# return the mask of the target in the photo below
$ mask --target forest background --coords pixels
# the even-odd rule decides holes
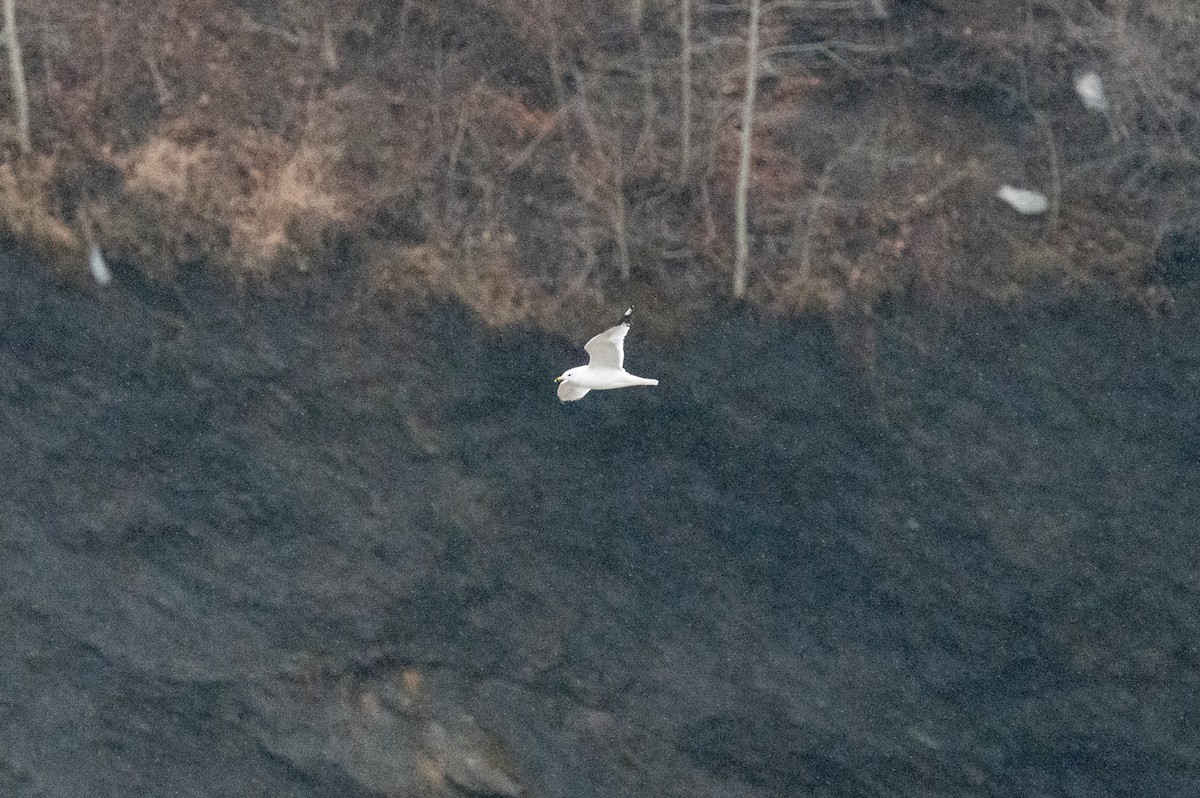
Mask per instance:
[[[354,269],[366,293],[457,297],[492,325],[531,322],[556,327],[565,305],[583,313],[627,296],[673,309],[679,320],[733,295],[780,312],[875,313],[903,305],[1019,301],[1095,294],[1158,311],[1171,306],[1171,289],[1187,281],[1200,243],[1200,83],[1200,13],[1186,0],[984,2],[877,0],[626,0],[443,0],[399,3],[388,0],[131,0],[95,3],[6,1],[8,77],[0,184],[0,222],[11,242],[33,251],[68,280],[88,280],[86,251],[93,242],[110,260],[161,281],[191,267],[214,271],[241,285],[321,270]],[[994,196],[1002,183],[1037,189],[1050,199],[1046,214],[1023,218]],[[1109,108],[1090,110],[1075,95],[1074,80],[1088,70],[1103,77]]]

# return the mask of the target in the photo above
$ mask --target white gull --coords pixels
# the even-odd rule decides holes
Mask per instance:
[[[557,395],[562,402],[579,400],[591,390],[605,390],[640,385],[657,385],[659,380],[640,377],[628,373],[623,366],[624,353],[623,348],[624,340],[629,330],[633,306],[625,312],[620,323],[591,338],[584,347],[589,356],[588,365],[571,368],[555,379],[559,384]]]

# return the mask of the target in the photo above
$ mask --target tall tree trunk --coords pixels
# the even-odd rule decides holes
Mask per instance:
[[[760,0],[750,0],[747,42],[746,79],[741,117],[741,135],[740,162],[735,201],[736,253],[734,268],[733,291],[735,298],[745,297],[747,285],[747,266],[749,254],[748,225],[748,194],[751,175],[751,156],[754,115],[759,69],[759,20],[761,8]]]
[[[692,0],[682,0],[681,40],[681,111],[680,144],[681,152],[678,178],[681,183],[689,179],[691,171],[692,72]]]
[[[21,52],[17,34],[15,0],[3,0],[4,25],[2,38],[8,54],[11,88],[18,115],[17,127],[20,152],[25,156],[32,152],[30,128],[28,95]]]

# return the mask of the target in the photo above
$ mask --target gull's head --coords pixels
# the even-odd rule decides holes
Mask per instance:
[[[584,367],[576,367],[566,371],[561,375],[553,379],[556,383],[569,380]]]

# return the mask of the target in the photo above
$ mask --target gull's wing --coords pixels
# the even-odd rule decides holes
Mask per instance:
[[[589,356],[589,366],[601,368],[623,369],[623,341],[630,328],[630,318],[634,309],[630,307],[625,313],[621,322],[617,325],[595,336],[586,343],[584,347]]]
[[[590,391],[590,389],[580,387],[576,384],[569,381],[561,381],[557,389],[557,395],[561,402],[574,401],[580,399]]]

